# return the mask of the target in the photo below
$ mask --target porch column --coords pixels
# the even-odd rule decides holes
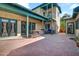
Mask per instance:
[[[21,21],[17,21],[17,36],[21,36]]]
[[[54,19],[53,16],[54,16],[53,13],[53,3],[51,3],[51,10],[52,16],[51,25],[51,29],[54,30],[55,30],[54,26],[53,22],[54,24],[53,19]]]
[[[51,3],[51,7],[52,11],[51,9],[52,15],[52,20],[53,18],[53,3]]]
[[[27,16],[26,23],[26,36],[29,37],[29,16]]]
[[[48,5],[50,4],[48,4],[46,10],[47,8],[46,13],[47,11],[47,16],[48,18]]]
[[[46,28],[44,27],[45,25],[44,26],[44,21],[42,21],[42,29]]]

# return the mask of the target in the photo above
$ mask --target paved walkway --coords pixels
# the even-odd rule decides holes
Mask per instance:
[[[13,50],[7,55],[18,56],[75,56],[79,55],[79,48],[77,48],[75,42],[74,41],[69,39],[65,34],[57,34],[53,35],[45,35],[43,36],[46,38],[42,39],[39,40],[38,38],[36,42],[34,38],[33,41],[35,41],[29,44],[26,44],[23,46],[19,48]],[[24,40],[26,41],[28,40]],[[28,42],[24,42],[26,43]]]
[[[3,56],[4,54],[4,56],[10,53],[12,50],[22,47],[22,46],[30,44],[43,39],[45,38],[41,36],[40,37],[34,38],[26,38],[28,39],[20,37],[16,39],[4,40],[0,40],[0,56]]]

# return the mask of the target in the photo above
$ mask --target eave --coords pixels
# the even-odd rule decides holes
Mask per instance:
[[[53,4],[53,7],[57,7],[58,8],[60,13],[62,13],[61,10],[61,9],[58,5],[57,3],[42,3],[42,4],[32,9],[33,10],[37,9],[38,8],[43,7],[49,4]]]
[[[27,16],[35,18],[39,20],[47,21],[48,19],[44,17],[33,12],[18,4],[10,3],[0,3],[0,9],[5,10],[9,12],[21,15],[27,17]]]

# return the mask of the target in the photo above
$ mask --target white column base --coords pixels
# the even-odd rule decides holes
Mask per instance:
[[[17,21],[17,36],[21,36],[21,21]]]
[[[3,32],[2,37],[7,37],[8,35],[8,33],[7,32]]]

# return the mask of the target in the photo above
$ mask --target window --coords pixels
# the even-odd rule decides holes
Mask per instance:
[[[35,25],[36,27],[35,23],[32,23],[32,30],[35,30]]]
[[[47,17],[51,19],[52,17],[52,13],[50,12],[49,11]]]
[[[21,34],[24,35],[26,34],[26,22],[22,21],[21,24]]]
[[[36,29],[36,23],[34,23],[30,22],[29,25],[29,33],[33,33],[31,32]]]
[[[17,28],[16,25],[17,27],[17,22],[14,20],[4,18],[6,19],[2,18],[0,18],[0,36],[2,37],[11,36],[15,36],[17,33]]]
[[[79,29],[79,20],[77,20],[76,23],[76,29]]]
[[[43,12],[43,16],[45,16],[45,12]]]

